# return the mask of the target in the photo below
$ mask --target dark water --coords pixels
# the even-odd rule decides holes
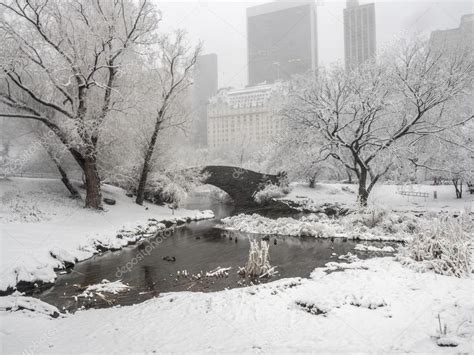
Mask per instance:
[[[237,274],[238,267],[245,266],[248,256],[250,238],[259,239],[263,237],[237,232],[227,232],[214,228],[216,220],[189,223],[177,229],[173,235],[158,243],[156,239],[151,239],[116,252],[107,252],[77,264],[69,274],[60,274],[54,286],[38,296],[43,300],[54,305],[63,310],[75,311],[80,308],[103,307],[114,305],[127,305],[141,302],[165,292],[180,291],[216,291],[250,284],[250,280],[243,278]],[[260,282],[265,282],[288,277],[308,277],[315,267],[323,266],[330,261],[338,261],[337,257],[350,251],[355,254],[354,247],[356,242],[337,239],[333,241],[326,239],[283,237],[270,237],[270,263],[277,267],[278,275]],[[103,294],[107,300],[103,300],[100,296],[75,298],[89,285],[100,283],[104,279],[111,281],[121,280],[130,286],[129,290],[116,294]],[[201,200],[198,204],[189,204],[187,208],[213,208],[217,218],[229,215],[233,207]],[[206,277],[196,280],[192,275],[204,274],[218,267],[231,267],[226,278]],[[187,271],[188,277],[177,277],[177,272]],[[165,261],[164,257],[174,257],[176,261]],[[368,254],[360,253],[358,257],[363,258]]]

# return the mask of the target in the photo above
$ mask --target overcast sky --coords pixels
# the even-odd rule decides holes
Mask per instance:
[[[163,15],[162,29],[166,31],[178,28],[186,29],[192,41],[202,40],[204,44],[204,53],[214,53],[218,54],[219,76],[219,87],[229,86],[240,87],[247,85],[246,8],[251,6],[272,1],[228,1],[183,0],[179,1],[159,1],[158,5]],[[437,2],[424,0],[409,1],[395,0],[385,0],[367,1],[359,0],[360,4],[375,2],[376,7],[377,48],[390,43],[401,34],[414,32],[426,35],[432,30],[458,27],[461,15],[474,12],[472,1],[446,0]],[[337,61],[343,61],[343,10],[346,1],[332,0],[316,0],[317,4],[318,28],[318,47],[319,65],[325,65]]]

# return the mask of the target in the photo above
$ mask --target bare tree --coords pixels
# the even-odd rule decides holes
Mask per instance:
[[[144,199],[144,194],[148,176],[151,168],[153,155],[157,142],[160,131],[171,126],[177,126],[185,122],[176,117],[176,107],[179,103],[180,97],[189,87],[192,83],[191,78],[192,69],[201,50],[201,44],[192,49],[186,42],[185,32],[177,31],[173,36],[165,35],[159,40],[158,59],[158,67],[155,71],[159,86],[157,95],[153,95],[152,102],[156,108],[156,113],[153,118],[153,126],[150,137],[147,141],[144,153],[143,163],[138,184],[137,191],[136,203],[142,206]]]
[[[361,205],[366,205],[369,194],[378,180],[390,170],[402,146],[411,144],[421,137],[437,133],[457,127],[473,118],[472,112],[462,116],[450,117],[446,108],[472,86],[474,70],[471,52],[454,53],[449,55],[441,51],[434,50],[419,41],[415,41],[402,46],[387,59],[381,59],[379,64],[370,63],[348,73],[340,67],[318,73],[317,78],[306,79],[306,84],[300,89],[296,88],[290,104],[284,111],[288,119],[295,124],[314,132],[316,138],[321,140],[321,148],[315,160],[334,159],[355,174],[359,183],[358,196]]]
[[[458,199],[462,198],[463,190],[463,183],[474,181],[474,120],[471,120],[454,131],[446,131],[436,134],[424,137],[414,146],[409,148],[408,157],[409,161],[415,166],[425,169],[436,177],[441,177],[452,182]],[[452,115],[455,115],[458,110],[452,109]],[[469,103],[472,111],[472,102],[469,99]]]
[[[65,0],[0,0],[0,6],[5,13],[0,25],[1,46],[5,49],[0,62],[0,102],[14,109],[15,113],[0,112],[0,116],[18,119],[33,119],[41,122],[54,132],[59,139],[68,149],[84,173],[86,184],[86,207],[101,208],[102,204],[100,180],[97,164],[97,149],[103,123],[114,105],[114,96],[120,96],[116,83],[121,70],[123,70],[127,51],[151,43],[158,20],[156,10],[145,0],[141,0],[137,3],[130,0],[113,1]]]

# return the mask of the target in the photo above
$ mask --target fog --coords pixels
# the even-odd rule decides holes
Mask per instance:
[[[164,29],[184,28],[188,33],[193,41],[203,40],[205,53],[214,53],[218,54],[219,76],[219,87],[233,86],[240,87],[247,85],[247,61],[246,8],[270,1],[214,1],[190,0],[188,1],[173,1],[159,2],[158,6],[162,10],[163,20],[162,25]],[[376,3],[376,14],[377,48],[392,42],[399,36],[409,33],[428,35],[432,30],[458,27],[461,15],[473,12],[473,3],[469,1],[422,1],[377,0],[373,1],[360,1],[360,4],[371,3]],[[317,0],[318,42],[319,65],[325,65],[338,61],[343,61],[344,52],[343,31],[343,10],[345,6],[345,1],[324,0]]]

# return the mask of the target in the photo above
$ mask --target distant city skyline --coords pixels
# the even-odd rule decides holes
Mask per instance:
[[[347,0],[347,7],[343,10],[344,26],[344,59],[346,70],[360,65],[375,56],[376,50],[376,12],[374,3],[360,5],[358,0]]]
[[[172,1],[160,2],[159,6],[163,14],[163,21],[161,27],[164,32],[179,28],[187,30],[191,40],[195,42],[202,40],[204,44],[204,53],[216,53],[219,58],[219,87],[242,87],[246,85],[248,77],[246,21],[246,8],[268,2],[263,0],[231,2],[194,0],[187,1]],[[376,7],[377,29],[377,47],[381,48],[396,41],[397,37],[404,36],[408,33],[419,33],[428,38],[432,30],[458,27],[462,15],[474,12],[472,1],[441,1],[435,2],[423,1],[411,1],[407,7],[407,1],[397,0],[388,1],[380,0],[373,1],[359,1],[363,4],[374,2]],[[337,61],[344,65],[344,45],[343,10],[346,5],[346,1],[318,0],[317,5],[318,39],[318,49],[319,65],[329,65]]]
[[[272,83],[278,80],[289,80],[293,74],[302,74],[317,67],[318,63],[317,30],[317,19],[315,2],[309,0],[300,0],[291,2],[271,2],[256,6],[247,8],[247,42],[248,64],[248,85],[255,85],[265,83]]]

